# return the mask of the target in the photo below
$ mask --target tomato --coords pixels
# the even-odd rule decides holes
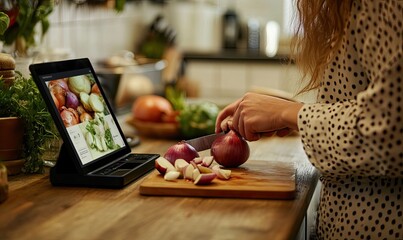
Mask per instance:
[[[134,118],[141,121],[156,122],[166,122],[169,117],[167,116],[173,116],[174,112],[173,108],[170,102],[166,99],[160,96],[156,95],[145,95],[139,97],[133,102],[132,109],[132,113]]]

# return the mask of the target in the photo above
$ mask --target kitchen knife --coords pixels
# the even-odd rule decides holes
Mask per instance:
[[[222,133],[206,135],[201,137],[196,138],[187,140],[185,142],[189,144],[195,148],[197,152],[202,151],[211,148],[212,143],[220,136],[224,135],[226,133],[224,132],[220,132]]]

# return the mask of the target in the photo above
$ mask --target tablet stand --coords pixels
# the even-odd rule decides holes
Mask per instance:
[[[123,169],[126,170],[124,174],[109,175],[93,174],[89,173],[85,174],[80,173],[75,166],[73,161],[75,156],[69,152],[64,142],[61,147],[58,159],[55,166],[50,169],[50,180],[53,186],[79,186],[88,187],[111,188],[121,188],[133,181],[141,177],[148,172],[154,169],[155,159],[160,155],[154,154],[153,157],[145,161],[139,165],[135,168],[131,169]]]
[[[62,143],[59,154],[56,164],[51,170],[51,174],[57,174],[58,172],[61,173],[78,173],[73,163],[70,155],[65,146],[65,143]]]
[[[55,166],[50,169],[50,180],[53,186],[87,186],[88,176],[80,174],[74,165],[73,160],[74,156],[70,154],[64,143],[62,143],[59,154],[58,159]]]

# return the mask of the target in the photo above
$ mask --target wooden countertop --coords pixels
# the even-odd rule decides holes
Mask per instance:
[[[49,181],[48,174],[40,175],[21,175],[9,177],[9,197],[6,202],[0,205],[0,239],[30,239],[87,239],[142,239],[146,240],[155,239],[243,239],[295,239],[302,222],[316,185],[319,175],[309,163],[303,151],[299,138],[294,136],[282,138],[274,137],[250,143],[251,153],[250,159],[259,160],[272,160],[296,162],[298,167],[297,178],[297,192],[295,200],[264,200],[242,199],[208,198],[168,197],[144,196],[140,195],[138,191],[140,180],[120,190],[65,187],[53,187]],[[155,153],[163,154],[175,141],[142,138],[142,144],[132,149],[134,152]]]

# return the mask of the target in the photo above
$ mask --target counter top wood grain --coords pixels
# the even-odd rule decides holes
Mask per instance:
[[[56,239],[60,240],[65,239],[142,239],[146,240],[161,239],[227,240],[234,239],[295,239],[318,181],[318,174],[309,163],[302,149],[299,136],[281,138],[273,137],[250,143],[251,157],[255,160],[269,160],[295,162],[297,166],[297,191],[296,198],[292,200],[265,200],[218,198],[141,196],[138,192],[140,180],[120,190],[67,187],[54,187],[50,184],[48,174],[38,175],[18,175],[9,178],[9,198],[0,207],[0,239]],[[175,141],[141,138],[141,145],[133,148],[133,152],[156,153],[163,154]],[[203,151],[202,155],[209,152]]]

